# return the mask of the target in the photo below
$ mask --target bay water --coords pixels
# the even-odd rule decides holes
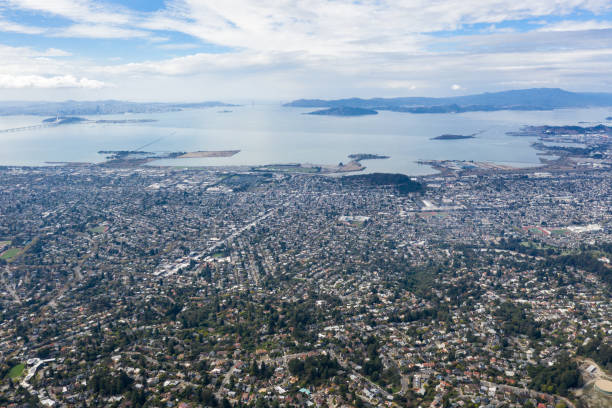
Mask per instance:
[[[367,172],[387,172],[421,175],[434,173],[430,167],[417,164],[419,160],[443,159],[485,161],[518,166],[534,166],[539,164],[537,153],[531,146],[535,139],[528,137],[513,137],[506,134],[527,125],[588,125],[604,123],[611,110],[604,108],[524,112],[520,111],[474,112],[458,114],[413,114],[381,111],[378,115],[353,117],[306,115],[311,109],[283,107],[279,104],[250,104],[238,107],[198,109],[164,113],[91,116],[85,117],[94,120],[156,119],[156,122],[123,124],[74,124],[1,134],[0,166],[39,166],[49,162],[103,162],[106,156],[96,153],[101,150],[142,150],[163,152],[213,150],[241,150],[236,156],[224,158],[204,158],[155,161],[152,165],[185,166],[251,166],[272,164],[303,163],[333,165],[350,161],[347,155],[355,153],[369,153],[390,156],[390,160],[363,160]],[[0,116],[0,130],[40,124],[44,118],[36,116]],[[476,138],[459,140],[431,140],[436,136],[447,134],[475,134]]]

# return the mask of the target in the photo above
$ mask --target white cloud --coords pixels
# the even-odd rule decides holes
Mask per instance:
[[[611,3],[607,0],[490,0],[486,2],[479,0],[420,0],[368,1],[338,0],[331,2],[327,0],[168,0],[166,9],[151,13],[143,13],[103,1],[85,0],[4,0],[12,7],[60,16],[73,21],[74,25],[61,31],[62,36],[97,38],[123,38],[146,37],[145,31],[176,31],[196,37],[209,43],[262,52],[302,52],[312,55],[341,55],[365,51],[382,52],[411,52],[421,49],[421,34],[442,30],[454,30],[465,24],[488,23],[492,27],[502,21],[553,15],[563,15],[579,9],[596,13],[612,9]]]
[[[28,34],[33,35],[46,33],[44,28],[38,27],[27,26],[16,23],[9,21],[0,18],[0,31],[5,32],[13,32],[23,34]]]
[[[198,48],[200,47],[200,45],[193,43],[170,43],[166,44],[163,44],[157,45],[157,48],[168,50],[186,50]]]
[[[612,21],[602,21],[590,20],[588,21],[564,21],[542,27],[539,31],[549,32],[570,31],[584,31],[593,30],[612,29]]]
[[[89,0],[3,0],[12,8],[41,12],[52,15],[59,16],[78,22],[114,24],[128,24],[131,20],[130,13],[125,9],[109,5],[99,1]]]
[[[451,87],[452,90],[455,91],[463,90],[464,89],[461,85],[457,84],[453,84]]]
[[[47,77],[36,75],[14,75],[0,74],[0,88],[16,89],[29,88],[75,88],[98,89],[107,86],[102,82],[85,78],[77,78],[71,75]]]
[[[387,80],[378,85],[381,87],[393,89],[399,89],[408,91],[412,91],[417,89],[417,85],[412,81],[400,80]]]
[[[595,12],[599,12],[610,8],[610,2],[603,0],[540,0],[536,2],[525,0],[496,0],[484,2],[480,0],[449,0],[445,1],[411,0],[367,2],[314,0],[298,0],[292,1],[262,0],[255,2],[248,0],[204,1],[200,0],[175,0],[168,11],[157,13],[142,23],[142,28],[178,30],[212,43],[264,52],[291,52],[298,51],[314,55],[341,55],[365,51],[382,52],[410,52],[420,49],[421,34],[435,31],[456,29],[465,24],[484,23],[494,24],[502,21],[547,16],[552,14],[563,15],[579,8]]]
[[[52,57],[68,57],[73,55],[73,54],[64,50],[54,48],[50,48],[45,51],[45,52],[41,54],[41,56]]]
[[[64,83],[80,84],[80,78],[96,78],[99,82],[119,84],[112,95],[147,92],[160,98],[215,88],[223,96],[232,89],[246,96],[295,91],[357,94],[362,92],[398,93],[414,91],[448,93],[451,89],[477,91],[490,84],[514,84],[522,81],[581,84],[587,79],[573,80],[582,73],[589,73],[592,84],[597,84],[612,69],[612,57],[609,53],[612,31],[576,32],[572,30],[591,30],[612,27],[603,17],[589,22],[569,22],[576,10],[585,10],[597,14],[611,9],[612,3],[608,0],[391,0],[367,1],[341,0],[166,0],[166,9],[149,13],[138,12],[100,0],[0,0],[11,7],[66,18],[71,22],[63,27],[45,29],[45,36],[66,38],[143,39],[153,49],[151,57],[140,59],[122,53],[121,63],[108,64],[114,59],[105,52],[104,62],[75,55],[69,58],[51,58],[63,55],[60,51],[38,51],[28,48],[0,49],[0,75],[19,77],[35,76],[43,79],[73,77]],[[152,56],[164,52],[170,56],[181,50],[197,49],[203,43],[227,48],[228,52],[221,54],[194,52],[186,56],[156,60]],[[442,30],[454,30],[473,23],[483,23],[487,28],[470,36],[441,38],[430,34]],[[524,18],[541,19],[542,24],[532,24],[529,32],[511,32],[498,23]],[[543,21],[551,16],[567,18],[567,22],[548,25]],[[181,33],[195,38],[173,42],[174,33]],[[25,30],[29,27],[12,27]]]
[[[110,25],[100,24],[75,24],[63,29],[58,30],[50,35],[57,37],[80,38],[114,39],[139,38],[145,38],[151,34],[141,30],[136,30],[118,27]]]
[[[0,44],[0,57],[4,63],[0,67],[1,72],[2,67],[14,62],[18,62],[23,59],[29,58],[50,57],[65,57],[73,55],[69,52],[61,49],[53,48],[49,48],[43,51],[36,50],[30,47],[13,47]]]
[[[263,54],[247,52],[240,53],[216,54],[201,53],[158,61],[150,61],[107,66],[96,68],[96,72],[115,75],[139,75],[144,74],[174,76],[182,76],[193,75],[206,72],[224,72],[229,74],[233,71],[255,70],[259,68],[273,70],[279,66],[286,66],[294,64],[298,56],[289,54]]]

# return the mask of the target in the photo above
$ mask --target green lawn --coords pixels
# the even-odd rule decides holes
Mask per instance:
[[[21,252],[21,249],[19,248],[12,248],[10,249],[9,249],[0,255],[0,258],[8,261],[9,260],[10,260],[16,256]]]
[[[13,379],[18,378],[22,375],[25,368],[25,364],[19,364],[15,366],[11,368],[11,369],[6,376],[8,378]]]
[[[92,228],[89,230],[93,233],[101,233],[105,232],[107,227],[104,225],[100,225],[100,226],[93,228]]]

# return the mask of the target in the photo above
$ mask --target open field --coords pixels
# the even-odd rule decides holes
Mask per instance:
[[[89,231],[93,233],[103,233],[107,231],[108,227],[105,225],[101,225],[99,226],[94,228],[90,228]]]
[[[0,255],[0,259],[6,260],[8,261],[17,256],[21,251],[21,249],[19,248],[11,248],[7,250]]]
[[[13,379],[18,378],[22,375],[25,368],[25,364],[19,364],[11,368],[11,370],[7,373],[6,378],[8,378]]]

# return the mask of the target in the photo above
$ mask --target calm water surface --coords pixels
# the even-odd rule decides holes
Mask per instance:
[[[383,112],[375,116],[353,117],[335,117],[302,115],[312,109],[284,108],[278,105],[250,105],[232,108],[230,113],[220,113],[218,108],[157,114],[87,117],[91,119],[158,119],[155,123],[131,124],[80,124],[12,133],[1,133],[0,165],[44,165],[47,161],[99,162],[105,160],[98,150],[133,150],[154,141],[145,151],[242,150],[238,155],[228,158],[188,159],[155,162],[173,166],[258,165],[278,163],[302,163],[333,164],[350,161],[346,156],[352,153],[373,153],[391,156],[388,160],[363,161],[369,172],[398,172],[412,175],[431,174],[431,168],[416,164],[417,160],[448,159],[486,161],[514,164],[518,166],[532,166],[540,163],[536,152],[530,145],[534,138],[508,137],[505,132],[518,130],[521,126],[546,124],[559,125],[593,122],[600,123],[610,114],[610,109],[561,110],[541,112],[477,112],[458,114],[416,115],[405,113]],[[39,124],[43,118],[34,116],[0,117],[0,130]],[[436,141],[430,138],[446,133],[459,134],[470,134],[480,132],[475,139]]]

